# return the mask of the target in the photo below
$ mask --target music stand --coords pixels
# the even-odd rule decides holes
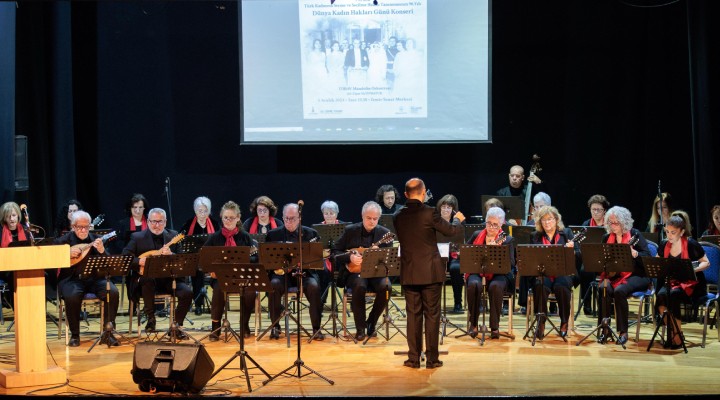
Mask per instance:
[[[147,257],[144,269],[144,277],[149,278],[172,278],[171,307],[173,311],[171,314],[171,322],[169,331],[161,336],[158,341],[162,340],[169,334],[171,343],[176,343],[179,328],[175,318],[176,308],[176,278],[191,276],[196,273],[199,258],[199,254],[196,253],[192,254],[178,254],[154,256]],[[187,336],[196,343],[200,343],[195,339],[189,335]]]
[[[330,284],[327,289],[331,294],[331,312],[326,322],[322,324],[319,330],[324,330],[336,339],[336,344],[339,339],[339,332],[347,331],[347,328],[337,314],[337,296],[339,296],[338,290],[336,285],[337,271],[339,267],[335,266],[331,272],[332,276],[330,280]],[[339,223],[337,224],[314,224],[313,227],[318,233],[324,249],[332,249],[336,241],[341,237],[349,223]],[[332,321],[332,332],[326,330],[325,326]],[[351,335],[352,340],[357,343],[355,337]],[[342,329],[337,329],[339,324]],[[310,341],[316,336],[314,334]]]
[[[83,262],[85,263],[81,274],[87,277],[91,277],[104,278],[106,282],[106,290],[105,307],[109,307],[110,299],[110,278],[113,276],[125,276],[133,259],[133,255],[89,255]],[[105,321],[103,331],[95,340],[88,350],[88,354],[103,339],[108,343],[108,349],[111,345],[107,339],[114,334],[118,334],[124,340],[131,341],[119,332],[117,332],[111,321]]]
[[[612,272],[616,273],[633,271],[633,267],[634,261],[631,254],[630,245],[614,243],[610,244],[604,243],[589,243],[583,242],[582,248],[583,263],[587,272],[603,273],[606,277]],[[589,337],[594,334],[599,338],[601,331],[610,333],[609,339],[616,342],[619,338],[611,326],[611,317],[606,317],[588,334],[575,344],[578,346]],[[600,297],[604,299],[607,297],[606,288],[610,281],[607,279],[601,283],[603,288],[598,287],[598,291],[602,290]],[[623,349],[626,349],[626,345],[622,344]],[[604,337],[600,340],[605,340],[609,337]],[[606,310],[609,316],[609,310]]]
[[[393,218],[393,214],[381,214],[379,219],[378,224],[386,228],[395,234],[396,232],[394,226]]]
[[[219,281],[220,272],[226,273],[226,266],[233,267],[242,264],[250,264],[250,259],[251,247],[247,246],[210,246],[201,248],[198,269],[202,267],[210,273],[216,273],[216,278]],[[225,343],[229,341],[230,334],[240,343],[240,339],[245,335],[239,335],[232,329],[228,319],[228,306],[226,305],[224,312],[224,318],[221,325],[221,328],[225,334]],[[243,298],[241,295],[240,320],[241,325],[243,321],[242,315],[243,309],[242,304]],[[214,330],[207,335],[198,340],[201,342],[215,332]],[[233,292],[229,290],[224,290],[227,299],[227,293],[238,293],[238,291]]]
[[[707,242],[720,246],[720,235],[705,235],[707,236],[702,236],[700,240],[698,241],[703,241]]]
[[[525,208],[524,198],[520,196],[507,196],[485,195],[481,195],[481,204],[485,204],[487,200],[491,198],[495,198],[502,202],[506,216],[506,220],[513,219],[523,220],[525,216],[524,214],[525,212],[524,208]]]
[[[536,230],[535,226],[519,226],[509,225],[510,235],[516,240],[512,241],[517,245],[532,244],[532,235]]]
[[[255,234],[249,234],[253,240],[254,240],[258,243],[265,243],[267,234],[263,233],[259,233]]]
[[[574,236],[579,232],[584,231],[585,238],[582,243],[585,244],[589,243],[594,244],[602,243],[602,238],[607,232],[606,227],[596,226],[576,226],[568,226],[571,230]]]
[[[652,278],[656,278],[658,282],[663,281],[666,288],[667,298],[667,304],[666,309],[660,317],[662,321],[668,321],[668,336],[672,340],[675,331],[679,332],[682,347],[686,354],[688,351],[685,342],[684,335],[680,329],[677,320],[672,314],[671,299],[670,280],[673,279],[681,282],[692,280],[697,280],[691,261],[687,259],[654,257],[647,257],[643,256],[641,259],[646,272],[646,276]],[[656,328],[647,349],[649,352],[663,323],[659,323]]]
[[[398,249],[394,247],[385,247],[375,249],[371,248],[364,251],[361,267],[360,277],[365,279],[380,277],[385,278],[387,283],[385,292],[386,300],[385,312],[382,324],[376,328],[376,332],[388,341],[398,333],[390,336],[389,329],[392,325],[403,337],[408,338],[395,324],[389,312],[389,300],[391,288],[389,276],[399,276],[400,272],[400,259],[398,253]],[[370,338],[369,334],[363,341],[363,345],[367,343]],[[381,329],[385,325],[385,335],[382,334]]]
[[[486,310],[489,306],[486,288],[486,274],[503,275],[507,275],[511,270],[511,263],[509,250],[508,246],[502,245],[475,245],[469,244],[460,246],[460,267],[461,273],[474,274],[479,274],[482,278],[482,288],[480,304],[483,306],[482,317],[482,324],[478,329],[481,333],[480,344],[484,346],[486,329],[485,320]],[[500,335],[515,340],[515,335],[511,332],[500,332]],[[469,334],[466,331],[465,334],[456,337],[460,337]]]
[[[199,234],[195,235],[185,236],[183,240],[178,244],[179,248],[177,252],[179,254],[187,254],[198,253],[207,241],[208,237],[208,234]]]
[[[212,264],[206,264],[207,269],[215,273],[219,283],[219,287],[226,293],[235,293],[239,292],[242,300],[244,297],[244,292],[246,288],[257,291],[266,291],[270,290],[270,282],[266,272],[261,264],[240,263],[236,263],[229,258],[225,264],[216,263]],[[227,310],[226,317],[223,323],[227,333],[228,330],[239,343],[239,350],[210,376],[211,379],[230,364],[236,358],[240,357],[240,368],[244,373],[249,393],[252,392],[249,375],[247,361],[248,360],[268,378],[272,378],[244,349],[244,334],[239,335],[231,328],[227,318]],[[206,247],[202,252],[204,253],[208,251],[217,255],[227,254],[225,248],[219,247]],[[241,304],[240,311],[240,319],[243,320],[243,311],[244,307]]]
[[[545,296],[544,279],[546,275],[559,277],[573,275],[576,273],[574,253],[573,248],[566,247],[563,245],[536,245],[518,245],[517,250],[517,266],[522,276],[536,276],[539,281],[539,287],[541,299],[539,308],[536,312],[532,322],[524,335],[523,340],[527,338],[532,330],[533,334],[532,345],[534,346],[537,338],[540,333],[540,327],[546,319],[551,325],[553,330],[560,332],[553,322],[542,312],[543,306],[547,301]],[[567,342],[566,338],[561,336],[564,341]]]
[[[298,243],[260,243],[259,255],[260,261],[268,271],[276,271],[276,275],[286,275],[292,272],[294,276],[298,279],[298,305],[302,296],[302,273],[293,272],[298,266],[300,261],[299,256],[301,251],[309,253],[314,260],[308,265],[303,266],[303,269],[323,269],[322,250],[322,243],[309,243],[305,242],[300,247]],[[288,309],[288,279],[284,276],[284,301],[282,313],[258,336],[257,341],[261,340],[263,336],[274,327],[281,319],[285,318],[285,329],[288,349],[290,345],[289,320],[291,319],[298,325],[298,331],[302,330],[308,336],[313,336],[300,324],[300,306],[297,307],[297,317]],[[282,270],[282,274],[278,273]]]
[[[446,279],[443,280],[442,297],[442,309],[440,321],[441,336],[440,334],[439,344],[443,345],[444,337],[458,330],[467,334],[467,332],[452,322],[447,318],[446,289]],[[444,243],[449,244],[448,255],[446,261],[446,267],[448,274],[451,261],[451,249],[465,243],[465,231],[459,231],[455,236],[446,236],[440,232],[436,232],[436,239],[439,246]],[[447,325],[451,325],[455,328],[447,334]]]

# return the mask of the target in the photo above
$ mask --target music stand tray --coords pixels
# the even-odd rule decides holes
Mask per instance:
[[[323,244],[323,248],[327,249],[332,248],[334,243],[341,237],[346,228],[351,223],[343,222],[345,223],[331,224],[313,224],[312,228],[318,232],[320,238],[320,242]]]
[[[510,272],[512,267],[510,257],[509,247],[502,245],[477,245],[467,244],[460,246],[460,272],[469,274],[485,274],[506,275]],[[478,328],[481,333],[480,344],[483,345],[485,341],[486,326],[485,325],[485,311],[486,307],[483,307],[482,325]],[[485,276],[483,275],[482,280],[481,305],[487,306],[487,297]],[[516,337],[510,332],[500,334],[503,336],[513,339]]]
[[[671,279],[682,281],[697,280],[695,272],[691,261],[687,259],[673,258],[651,257],[642,256],[641,259],[647,276],[651,278],[656,278],[658,282],[663,281],[667,289],[667,308],[660,320],[672,321],[672,324],[668,324],[668,337],[673,338],[675,330],[679,332],[681,343],[685,353],[688,352],[685,342],[684,335],[680,329],[676,318],[672,315],[671,296],[669,285]],[[647,348],[647,352],[651,348],[662,324],[658,324]]]
[[[612,243],[588,243],[585,241],[581,244],[583,264],[587,272],[602,273],[606,274],[611,273],[629,272],[633,271],[634,261],[632,257],[630,245],[626,244]],[[611,318],[607,317],[602,319],[601,323],[587,335],[575,343],[578,346],[590,336],[594,334],[599,337],[600,331],[603,330],[610,333],[610,338],[617,343],[619,337],[612,328],[611,323]],[[602,290],[605,294],[604,287],[598,287],[598,291]],[[622,344],[623,349],[626,349],[626,345]]]
[[[103,301],[109,306],[110,281],[110,277],[117,276],[126,276],[133,259],[133,255],[90,255],[80,262],[84,263],[81,275],[88,277],[94,277],[106,280],[106,297]],[[100,341],[107,338],[111,335],[118,334],[122,340],[131,341],[116,330],[114,326],[109,321],[105,321],[105,325],[102,332],[95,340],[88,350],[88,354]],[[110,347],[110,342],[107,346]]]
[[[540,276],[541,302],[541,310],[543,305],[547,300],[544,294],[544,276],[566,276],[575,275],[576,271],[574,253],[574,249],[560,245],[543,245],[535,244],[531,245],[517,245],[517,265],[520,276]],[[524,336],[523,339],[527,338],[532,330],[534,332],[532,344],[534,346],[539,333],[539,329],[543,320],[547,320],[551,325],[553,330],[560,332],[551,320],[546,317],[544,312],[536,310],[535,316]],[[568,340],[564,337],[562,337],[564,341]]]
[[[267,234],[263,233],[259,233],[255,234],[249,234],[253,240],[254,240],[258,243],[265,243]]]
[[[524,218],[525,209],[524,198],[521,196],[507,196],[485,195],[481,195],[481,204],[484,205],[486,201],[491,198],[495,198],[501,201],[504,207],[504,210],[506,214],[506,219],[518,219],[523,220]]]
[[[177,254],[154,256],[147,257],[144,269],[144,277],[149,278],[172,278],[172,289],[171,298],[173,312],[171,317],[170,332],[170,342],[175,343],[177,339],[177,335],[178,325],[175,319],[176,307],[176,278],[180,277],[195,276],[197,269],[199,257],[198,252],[189,254]],[[157,340],[163,340],[169,333],[166,333]],[[198,344],[197,340],[188,335],[194,341]]]
[[[571,230],[574,235],[581,231],[585,230],[585,238],[582,243],[585,244],[595,244],[602,243],[602,237],[608,232],[604,227],[594,226],[568,226]]]
[[[535,226],[519,226],[509,225],[510,235],[515,239],[514,242],[516,245],[528,245],[532,244],[532,235],[536,230]]]
[[[207,241],[209,234],[199,234],[195,235],[185,236],[183,240],[179,243],[179,247],[178,254],[187,254],[198,253]]]

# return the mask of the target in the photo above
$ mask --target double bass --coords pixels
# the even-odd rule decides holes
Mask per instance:
[[[527,223],[529,221],[533,211],[532,202],[531,204],[532,194],[532,181],[528,180],[526,189],[524,205],[525,214],[524,217],[524,223]],[[539,161],[540,161],[540,157],[536,154],[534,154],[532,159],[533,163],[530,169],[530,173],[528,176],[535,174],[542,171]]]

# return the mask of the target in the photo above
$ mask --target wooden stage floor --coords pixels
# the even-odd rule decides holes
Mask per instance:
[[[308,366],[334,382],[330,384],[316,375],[297,377],[297,368],[292,368],[293,376],[281,376],[264,385],[265,376],[259,370],[251,370],[251,393],[237,360],[207,383],[202,395],[238,395],[256,397],[306,396],[310,397],[461,396],[493,397],[516,396],[603,396],[710,395],[720,393],[720,347],[716,330],[709,330],[707,346],[701,349],[702,325],[695,323],[684,324],[689,351],[663,349],[657,343],[648,353],[646,349],[654,330],[650,323],[643,325],[639,344],[630,339],[626,351],[613,343],[600,345],[592,337],[577,347],[575,343],[595,327],[594,318],[579,315],[575,331],[566,344],[557,334],[551,334],[534,346],[522,338],[525,332],[525,316],[514,314],[515,339],[487,340],[483,346],[469,337],[455,338],[459,331],[447,335],[441,348],[449,353],[440,357],[446,365],[437,369],[412,369],[402,366],[406,357],[393,352],[407,350],[405,339],[399,333],[388,341],[380,337],[363,344],[327,337],[323,342],[301,343],[301,359]],[[57,338],[57,327],[48,321],[48,364],[62,366],[68,373],[68,384],[58,387],[0,388],[0,395],[145,395],[132,380],[133,344],[110,348],[99,346],[87,352],[98,332],[97,318],[91,318],[89,327],[82,322],[81,347],[70,348]],[[267,335],[260,342],[250,337],[245,346],[246,352],[272,376],[297,361],[297,342],[294,335],[289,349],[284,338],[270,341]],[[0,327],[0,368],[12,368],[14,364],[14,333],[6,331],[9,321]],[[217,369],[240,348],[236,341],[211,343],[203,341]],[[199,339],[209,332],[209,313],[198,316],[190,312],[194,325],[186,323],[189,333]],[[464,326],[465,314],[448,314],[451,322]],[[392,312],[396,324],[404,331],[406,319],[396,312]],[[127,330],[127,315],[118,318],[119,330]],[[230,322],[237,328],[237,311],[230,311]],[[158,327],[167,327],[167,319],[158,319]],[[402,298],[393,297],[400,307],[405,306]],[[48,303],[48,310],[55,314],[55,306]],[[501,330],[505,327],[507,317],[502,317]],[[324,311],[323,322],[327,320],[330,312]],[[302,319],[309,326],[307,312]],[[4,309],[6,317],[11,317],[10,310]],[[264,323],[267,327],[267,314],[263,314]]]

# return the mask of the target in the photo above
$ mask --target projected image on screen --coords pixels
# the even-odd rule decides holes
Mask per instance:
[[[489,9],[487,0],[460,0],[378,1],[378,6],[369,0],[336,0],[333,5],[329,0],[242,0],[240,9],[242,120],[241,144],[286,144],[481,142],[490,141],[489,89]]]

